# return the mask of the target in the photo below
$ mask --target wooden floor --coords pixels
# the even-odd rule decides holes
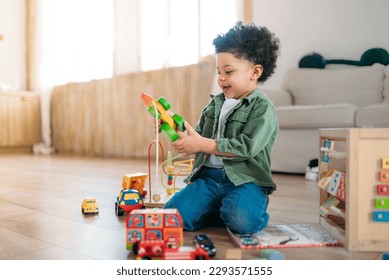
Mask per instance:
[[[105,159],[64,156],[45,156],[25,154],[4,154],[0,155],[0,259],[74,260],[84,259],[119,260],[134,259],[133,255],[125,249],[124,217],[116,217],[114,210],[114,203],[121,186],[121,179],[124,174],[136,172],[148,172],[147,161],[139,160]],[[304,180],[304,176],[273,174],[279,189],[270,198],[269,212],[270,216],[270,224],[318,223],[318,190],[314,182]],[[323,260],[350,259],[378,259],[382,253],[372,252],[350,253],[342,247],[323,247],[321,248],[289,248],[280,250],[287,259],[302,260],[306,259]],[[206,233],[213,239],[218,251],[216,259],[226,259],[236,246],[230,239],[224,227],[212,227],[196,232],[184,232],[185,245],[190,245],[194,236],[200,233]],[[84,216],[81,212],[81,201],[88,196],[95,196],[100,205],[100,214]],[[259,250],[237,250],[242,259],[259,259]],[[162,192],[161,188],[155,187],[155,192]],[[156,174],[153,167],[150,174]]]

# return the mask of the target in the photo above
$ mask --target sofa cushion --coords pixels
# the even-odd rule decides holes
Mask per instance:
[[[381,128],[385,127],[388,128],[389,126],[389,102],[385,102],[387,103],[376,104],[367,106],[359,109],[356,113],[356,126],[359,127],[370,127]]]
[[[271,100],[275,107],[281,106],[292,105],[293,105],[293,101],[292,97],[289,92],[283,89],[276,89],[264,88],[260,88],[260,91],[268,96],[269,99]]]
[[[358,108],[354,105],[348,104],[334,104],[332,105],[298,105],[277,107],[276,112],[280,128],[291,128],[295,129],[304,128],[304,129],[311,128],[318,129],[316,128],[351,127],[355,127],[355,114]]]
[[[384,93],[383,91],[384,102],[389,102],[389,66],[388,64],[385,68],[384,75],[385,75],[384,86]]]
[[[344,68],[336,69],[292,69],[287,72],[284,80],[283,87],[291,93],[294,99],[294,105],[316,105],[325,104],[348,103],[361,107],[382,102],[383,98],[384,66],[380,64],[374,64],[373,66]]]

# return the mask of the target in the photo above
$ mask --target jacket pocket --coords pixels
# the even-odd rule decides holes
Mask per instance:
[[[243,111],[236,111],[228,117],[227,121],[225,125],[225,133],[224,133],[226,137],[235,137],[239,135],[243,130],[248,121],[249,112]]]

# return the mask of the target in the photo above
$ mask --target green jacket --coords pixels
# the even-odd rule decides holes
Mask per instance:
[[[225,125],[222,129],[221,136],[217,141],[218,149],[221,152],[228,152],[237,155],[236,157],[221,157],[223,161],[226,174],[232,183],[237,186],[242,184],[251,182],[261,186],[269,188],[269,194],[275,190],[276,186],[272,179],[271,172],[271,150],[279,130],[279,126],[274,107],[270,100],[257,89],[253,91],[236,106],[227,117]],[[209,138],[213,138],[217,129],[220,111],[225,98],[223,93],[215,96],[211,96],[212,99],[208,105],[204,108],[199,121],[195,129],[200,135]],[[199,152],[195,156],[194,165],[191,174],[187,177],[186,182],[193,182],[197,177],[204,164],[207,154]]]

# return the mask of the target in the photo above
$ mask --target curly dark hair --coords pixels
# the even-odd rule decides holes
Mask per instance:
[[[253,24],[244,25],[242,22],[237,22],[235,26],[230,29],[227,33],[218,35],[213,41],[213,46],[214,44],[216,54],[223,52],[234,54],[233,55],[238,58],[247,60],[255,64],[260,64],[263,68],[263,72],[257,83],[266,81],[275,71],[277,58],[279,54],[280,42],[276,36],[265,27],[260,27]]]

